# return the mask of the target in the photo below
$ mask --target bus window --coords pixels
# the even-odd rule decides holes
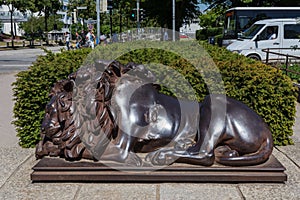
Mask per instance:
[[[231,12],[226,13],[225,21],[224,38],[230,38],[235,37],[236,31],[235,33],[236,27],[236,20],[234,12],[233,11]]]
[[[247,16],[240,16],[238,17],[237,30],[243,29],[241,30],[245,30],[245,29],[250,27],[247,27],[248,24],[251,19],[251,17]]]

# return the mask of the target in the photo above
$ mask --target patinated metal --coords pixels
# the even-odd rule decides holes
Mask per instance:
[[[158,91],[159,86],[153,83],[155,76],[142,65],[131,63],[123,65],[116,61],[110,62],[99,61],[95,66],[86,67],[71,75],[65,80],[60,81],[55,84],[50,93],[50,101],[46,107],[46,113],[42,124],[41,133],[42,139],[36,147],[36,157],[41,158],[45,156],[58,156],[70,160],[90,159],[100,161],[109,160],[134,166],[143,166],[147,163],[154,166],[163,165],[169,165],[175,162],[179,162],[197,165],[210,166],[217,162],[223,165],[240,166],[256,165],[266,162],[272,153],[273,145],[272,135],[268,126],[263,119],[245,104],[221,94],[212,94],[207,96],[202,103],[186,100],[182,100],[163,94]],[[147,153],[146,159],[142,159],[137,153]]]

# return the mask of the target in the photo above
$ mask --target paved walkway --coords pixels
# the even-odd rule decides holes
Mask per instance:
[[[29,199],[58,199],[62,200],[97,199],[141,199],[145,200],[152,199],[156,200],[163,199],[167,200],[176,199],[201,199],[205,200],[210,199],[216,200],[237,199],[241,200],[274,199],[300,199],[300,104],[297,105],[297,118],[293,138],[296,143],[292,146],[280,147],[274,147],[274,154],[277,158],[287,169],[288,181],[284,184],[210,184],[206,184],[202,183],[198,184],[173,183],[151,184],[129,184],[75,183],[31,183],[30,176],[32,172],[32,168],[37,162],[34,157],[34,149],[22,149],[17,144],[17,140],[13,126],[10,123],[12,119],[12,110],[13,106],[12,97],[11,84],[15,79],[14,74],[0,74],[0,92],[1,96],[0,119],[0,158],[1,162],[0,167],[0,200]]]

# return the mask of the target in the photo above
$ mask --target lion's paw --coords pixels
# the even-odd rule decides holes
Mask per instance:
[[[176,158],[173,154],[173,151],[167,150],[158,150],[160,151],[153,152],[148,154],[145,159],[146,161],[150,161],[153,165],[169,165],[175,162]]]

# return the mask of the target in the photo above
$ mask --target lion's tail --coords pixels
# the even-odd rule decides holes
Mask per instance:
[[[244,166],[255,165],[263,163],[267,161],[269,157],[272,153],[273,147],[273,139],[268,137],[261,146],[259,150],[251,154],[246,154],[242,156],[230,157],[216,157],[216,161],[221,164],[225,165],[234,166]]]

